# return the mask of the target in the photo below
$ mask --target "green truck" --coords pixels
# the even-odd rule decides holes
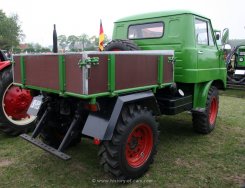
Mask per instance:
[[[99,147],[100,163],[106,172],[110,173],[117,179],[133,179],[141,177],[152,163],[157,150],[157,145],[159,134],[158,126],[164,126],[159,124],[156,117],[162,114],[173,115],[186,111],[191,111],[193,119],[193,127],[196,132],[203,134],[207,134],[214,130],[219,106],[218,89],[226,89],[226,68],[222,50],[218,48],[210,19],[188,11],[170,11],[144,14],[119,19],[114,24],[113,40],[105,46],[105,52],[92,52],[39,55],[15,55],[13,68],[15,85],[31,91],[33,99],[27,113],[36,117],[36,127],[31,135],[21,134],[22,138],[66,161],[72,157],[64,153],[65,149],[79,142],[82,136],[92,138]]]
[[[244,44],[240,44],[240,45],[235,46],[230,52],[227,57],[226,61],[227,67],[227,84],[230,88],[234,88],[245,89],[245,46]]]

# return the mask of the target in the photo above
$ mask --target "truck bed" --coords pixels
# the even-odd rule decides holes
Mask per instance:
[[[56,54],[16,55],[14,57],[13,70],[14,80],[14,84],[26,88],[55,93],[65,96],[73,96],[83,98],[91,98],[99,96],[114,95],[127,92],[130,92],[164,87],[174,82],[173,67],[173,63],[172,59],[174,54],[173,50],[153,50],[149,51],[131,51],[109,52],[94,52],[72,53]],[[89,58],[94,58],[95,56],[99,62],[89,63]]]

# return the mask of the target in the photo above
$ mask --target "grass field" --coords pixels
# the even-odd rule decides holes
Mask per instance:
[[[210,135],[199,135],[193,132],[192,128],[191,117],[190,113],[183,113],[176,116],[162,116],[160,120],[160,141],[158,147],[158,152],[154,163],[143,177],[136,181],[126,185],[126,187],[184,187],[188,188],[193,187],[241,187],[245,182],[245,92],[228,91],[221,93],[220,100],[220,110],[218,116],[216,129]],[[81,143],[67,151],[73,158],[69,161],[65,162],[20,139],[19,137],[11,138],[0,133],[0,187],[3,188],[9,187],[13,188],[32,187],[97,187],[118,187],[118,184],[100,168],[97,156],[98,146],[93,145],[91,140],[83,139]]]

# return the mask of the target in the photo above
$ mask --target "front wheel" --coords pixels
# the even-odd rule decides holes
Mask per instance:
[[[211,86],[208,93],[208,97],[207,98],[205,111],[202,113],[192,113],[193,127],[195,131],[199,133],[206,134],[210,133],[215,128],[216,120],[218,112],[219,104],[219,97],[217,88],[215,86]]]
[[[150,111],[146,108],[142,108],[141,106],[131,105],[124,108],[122,112],[118,123],[116,126],[112,139],[109,141],[104,141],[101,145],[99,155],[101,158],[101,164],[106,172],[109,172],[118,179],[133,179],[138,178],[144,174],[151,164],[156,153],[156,149],[159,132],[158,131],[158,125],[154,117]]]
[[[31,116],[27,114],[27,111],[32,100],[32,97],[30,91],[13,85],[12,83],[13,81],[11,67],[7,67],[9,68],[6,68],[0,72],[0,99],[1,103],[0,108],[0,130],[9,135],[15,136],[24,133],[31,131],[34,127],[35,125],[35,121],[36,117],[35,116]]]

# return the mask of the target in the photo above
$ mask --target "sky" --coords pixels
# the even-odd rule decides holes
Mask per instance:
[[[104,32],[107,35],[111,38],[113,29],[113,22],[120,18],[137,14],[159,11],[184,9],[196,12],[209,18],[212,20],[213,28],[221,30],[228,27],[230,30],[230,39],[245,39],[245,15],[244,10],[245,4],[245,0],[234,0],[230,1],[226,0],[158,0],[123,0],[119,1],[113,0],[71,0],[67,1],[61,0],[0,0],[0,8],[9,16],[12,14],[18,14],[22,30],[26,36],[23,42],[28,43],[38,43],[44,46],[52,45],[52,40],[53,24],[56,24],[57,32],[58,35],[76,35],[78,36],[84,33],[88,34],[90,36],[94,35],[99,36],[99,30],[100,18],[102,21]]]

